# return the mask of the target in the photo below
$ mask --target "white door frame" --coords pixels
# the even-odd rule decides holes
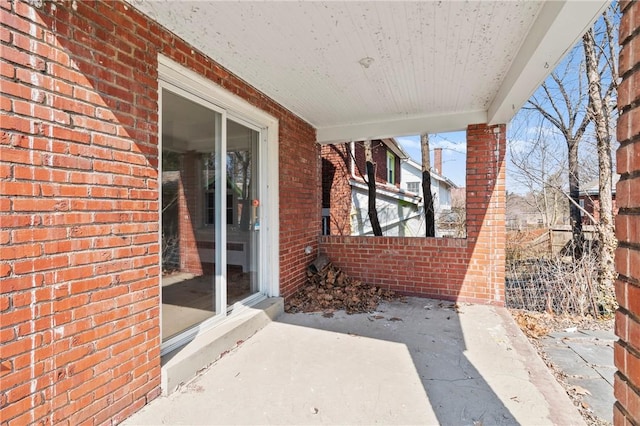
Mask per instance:
[[[279,297],[279,166],[278,162],[279,140],[279,123],[276,118],[252,105],[243,99],[190,70],[162,55],[158,55],[158,77],[159,121],[158,150],[160,158],[162,153],[161,104],[161,92],[163,88],[172,89],[187,93],[189,98],[199,98],[207,103],[207,107],[218,112],[222,109],[222,147],[226,153],[226,118],[243,121],[260,130],[259,159],[259,199],[261,203],[259,257],[259,292],[262,297]],[[227,310],[216,305],[216,315],[198,326],[186,331],[162,344],[161,354],[165,354],[189,341],[195,335],[214,326],[226,317]],[[222,231],[219,237],[216,232],[216,247],[224,247],[217,244],[226,240],[226,229],[221,225]],[[157,167],[159,168],[158,184],[161,189],[161,157]],[[216,294],[225,287],[216,279]],[[226,210],[223,204],[220,209],[216,209],[216,216]],[[222,261],[226,256],[226,250],[215,250],[222,253]],[[222,197],[222,204],[226,203],[226,197]],[[162,204],[160,201],[159,210],[161,215]],[[159,237],[160,242],[162,230],[160,226]],[[261,298],[250,298],[252,302]],[[160,316],[162,307],[160,302]]]

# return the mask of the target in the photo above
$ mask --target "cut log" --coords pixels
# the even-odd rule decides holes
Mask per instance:
[[[307,268],[307,273],[316,274],[320,272],[322,270],[330,263],[329,260],[326,255],[319,255]]]

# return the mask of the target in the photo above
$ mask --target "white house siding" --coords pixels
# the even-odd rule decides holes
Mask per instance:
[[[443,182],[437,179],[436,184],[438,195],[438,202],[436,210],[436,213],[444,211],[448,211],[451,210],[451,193],[450,186]],[[433,179],[432,181],[432,191],[434,190]]]
[[[449,186],[437,175],[432,172],[431,187],[431,192],[434,198],[434,205],[436,213],[444,209],[451,209],[451,199]],[[401,181],[400,188],[405,191],[409,191],[409,182],[420,182],[417,193],[420,198],[423,198],[423,193],[421,184],[422,176],[421,166],[412,160],[410,160],[401,162]]]
[[[417,193],[421,200],[418,206],[420,220],[416,222],[415,226],[411,226],[412,231],[417,233],[415,235],[421,236],[425,234],[424,214],[423,197],[423,193],[421,184],[422,176],[421,165],[410,159],[401,163],[401,181],[400,186],[401,190],[409,192],[409,182],[420,182]],[[451,201],[451,184],[438,174],[432,173],[431,186],[431,192],[433,196],[434,206],[434,210],[436,218],[443,213],[449,212],[452,208]],[[445,235],[436,225],[436,236],[440,237]]]
[[[408,197],[386,191],[378,190],[376,201],[376,205],[379,221],[385,236],[424,236],[424,219],[421,205],[419,209],[414,197]],[[352,182],[352,204],[351,217],[352,235],[373,235],[368,213],[368,191],[365,185],[358,183]]]

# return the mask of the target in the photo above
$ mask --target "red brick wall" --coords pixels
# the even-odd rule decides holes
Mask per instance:
[[[600,204],[598,196],[582,196],[581,199],[584,200],[584,207],[586,211],[594,217],[595,223],[586,215],[583,216],[583,225],[593,225],[599,221]],[[613,215],[617,217],[618,211],[615,197],[614,193],[612,200]]]
[[[160,393],[158,154],[157,56],[159,52],[214,81],[280,120],[280,213],[281,293],[287,296],[303,283],[307,259],[303,251],[306,244],[316,248],[320,217],[319,153],[313,128],[121,1],[44,2],[39,10],[19,1],[0,0],[2,58],[0,62],[0,245],[0,341],[2,356],[0,367],[0,417],[3,425],[21,425],[36,422],[52,424],[108,424],[120,421]]]
[[[287,298],[304,284],[306,267],[312,261],[318,250],[318,237],[321,227],[321,167],[320,148],[316,141],[315,129],[279,106],[267,101],[267,97],[261,96],[259,106],[280,119],[279,169],[280,195],[279,215],[280,219],[280,295]],[[307,255],[303,252],[306,246],[313,247],[313,254]]]
[[[408,294],[480,303],[504,304],[505,230],[505,126],[487,126],[482,124],[469,126],[467,130],[467,174],[466,179],[467,239],[392,237],[353,237],[327,236],[321,237],[320,249],[338,266],[351,275],[367,282]]]
[[[372,155],[376,173],[376,182],[383,184],[388,184],[387,179],[387,154],[388,150],[385,144],[378,140],[372,140]],[[355,170],[355,175],[360,178],[360,172],[366,176],[366,163],[364,149],[364,142],[358,140],[355,144],[355,157],[357,166]],[[400,180],[400,159],[395,155],[396,168],[395,169],[395,185],[399,186]]]
[[[351,210],[351,189],[349,181],[351,177],[351,168],[352,160],[349,154],[349,144],[345,144],[336,145],[324,145],[321,149],[322,162],[323,208],[329,208],[330,214],[330,235],[351,235],[351,230],[350,216]]]
[[[618,107],[620,114],[617,127],[617,137],[620,145],[617,151],[617,172],[621,175],[616,191],[616,199],[619,210],[616,220],[616,232],[619,244],[616,254],[616,266],[619,277],[616,283],[616,295],[619,305],[616,315],[616,333],[621,339],[615,344],[614,353],[615,364],[619,371],[615,374],[614,393],[617,401],[614,407],[614,424],[619,425],[640,424],[640,30],[640,2],[620,2],[623,13],[620,25],[619,39],[621,46],[619,61],[619,74],[623,78],[618,90]]]

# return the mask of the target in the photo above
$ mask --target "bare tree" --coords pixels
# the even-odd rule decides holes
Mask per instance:
[[[534,110],[539,113],[560,132],[566,143],[568,158],[568,174],[570,206],[570,220],[575,248],[579,250],[582,246],[583,241],[582,230],[582,222],[579,203],[580,182],[579,175],[579,160],[578,151],[579,145],[591,121],[590,117],[586,112],[587,95],[584,89],[584,73],[575,71],[583,68],[582,62],[575,48],[560,66],[554,70],[540,88],[530,99],[524,108]]]
[[[614,27],[611,16],[616,11],[609,8],[603,16],[604,31],[599,34],[600,43],[596,42],[593,28],[586,32],[583,37],[583,44],[586,62],[586,70],[589,86],[589,92],[588,114],[595,124],[599,170],[599,219],[597,226],[599,241],[599,256],[598,283],[602,290],[613,288],[615,277],[614,253],[617,245],[614,228],[612,198],[612,169],[610,120],[614,109],[612,98],[616,91],[617,77],[615,48],[616,42],[614,34],[618,32]],[[602,301],[603,309],[612,312],[615,307],[606,301]],[[607,70],[610,74],[608,84],[602,80],[604,72],[600,68]],[[600,293],[607,294],[606,290]]]
[[[565,61],[550,76],[528,103],[528,110],[538,112],[562,137],[566,143],[570,202],[574,247],[579,250],[583,247],[580,232],[581,224],[575,216],[581,213],[595,223],[598,234],[597,252],[583,258],[595,259],[594,278],[597,274],[596,302],[590,307],[594,314],[609,313],[615,311],[615,297],[613,293],[613,285],[615,278],[614,253],[617,242],[615,238],[612,205],[612,126],[614,120],[616,98],[617,68],[616,62],[617,36],[619,20],[615,18],[617,7],[614,3],[584,36],[579,44]],[[585,176],[582,172],[591,169],[598,174],[599,215],[591,215],[579,206],[579,181],[578,176]],[[538,174],[523,162],[520,169],[532,176]],[[578,171],[578,167],[584,167],[585,158],[588,168]],[[577,161],[579,143],[581,161]],[[595,172],[590,172],[589,177],[595,177]]]
[[[531,139],[520,140],[516,149],[512,143],[510,150],[511,163],[515,168],[512,176],[519,186],[527,190],[528,196],[523,198],[539,215],[543,226],[547,227],[562,223],[567,206],[565,199],[562,175],[566,169],[566,158],[561,158],[563,154],[554,137],[538,126],[536,135]]]
[[[452,219],[451,223],[453,226],[454,232],[454,236],[458,238],[464,238],[466,234],[466,205],[465,198],[459,197],[452,197],[452,210],[451,208]]]
[[[377,213],[376,204],[376,192],[375,169],[373,158],[371,140],[367,139],[364,143],[368,192],[368,214],[372,228],[373,234],[376,236],[383,236]]]
[[[424,205],[425,223],[425,237],[435,237],[435,215],[433,197],[431,190],[430,158],[429,137],[427,133],[425,133],[420,136],[422,164],[422,185]]]

